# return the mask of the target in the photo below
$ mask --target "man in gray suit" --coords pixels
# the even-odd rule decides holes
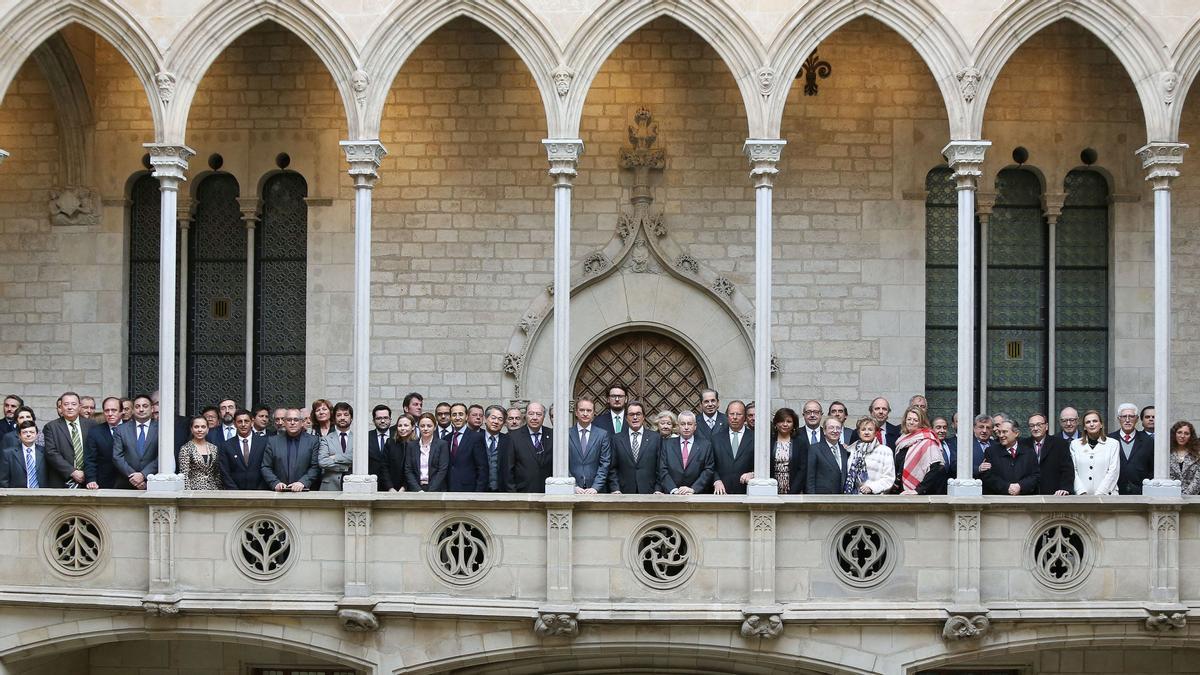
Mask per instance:
[[[611,439],[606,431],[593,425],[594,402],[585,396],[577,400],[575,410],[577,424],[572,426],[569,432],[569,471],[576,481],[575,494],[595,494],[606,490],[608,473],[611,465]]]
[[[267,446],[263,454],[261,471],[266,484],[275,491],[301,492],[312,488],[320,472],[318,461],[319,442],[316,436],[305,433],[304,420],[299,409],[288,409],[285,418],[285,432],[268,438]]]
[[[807,473],[806,494],[841,494],[845,481],[849,458],[849,453],[841,443],[842,427],[841,422],[832,417],[827,417],[822,426],[825,438],[809,448],[807,460]]]
[[[123,488],[146,489],[146,476],[158,472],[158,422],[152,420],[152,403],[148,396],[138,394],[133,401],[133,419],[130,423],[119,425],[113,438],[113,461],[120,476],[126,477],[126,481],[117,480],[117,486]]]
[[[353,410],[349,403],[341,401],[333,407],[334,425],[330,432],[319,440],[318,463],[321,470],[319,489],[327,491],[342,491],[343,476],[352,471],[353,457],[353,434],[351,429],[353,416]]]
[[[43,429],[45,457],[49,465],[48,479],[50,486],[76,488],[84,485],[86,478],[84,468],[84,440],[96,422],[80,417],[80,398],[75,392],[65,392],[59,399],[60,417],[46,424]]]

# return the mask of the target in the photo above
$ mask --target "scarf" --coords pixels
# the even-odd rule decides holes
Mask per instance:
[[[940,463],[942,459],[940,442],[937,438],[932,429],[925,428],[916,430],[900,437],[896,444],[898,452],[902,451],[906,452],[903,466],[902,481],[903,490],[907,492],[914,492],[925,477],[933,464]]]
[[[874,438],[869,444],[859,441],[854,444],[852,454],[843,489],[843,494],[856,494],[863,483],[869,479],[865,466],[865,459],[879,444]]]

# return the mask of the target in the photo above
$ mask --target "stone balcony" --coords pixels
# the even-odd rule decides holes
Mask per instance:
[[[970,663],[1021,644],[1135,639],[1152,648],[1189,633],[1187,614],[1200,606],[1200,576],[1192,562],[1200,557],[1200,502],[1126,497],[955,499],[940,497],[795,497],[763,499],[653,496],[434,495],[189,493],[175,496],[117,491],[0,491],[0,548],[6,555],[0,570],[0,660],[6,665],[97,642],[71,642],[84,621],[123,622],[136,638],[191,639],[225,620],[265,645],[273,625],[295,632],[318,655],[365,672],[439,672],[440,663],[460,668],[468,657],[494,662],[535,648],[576,655],[613,644],[654,646],[666,635],[671,648],[750,650],[761,667],[808,668],[815,672],[917,672],[923,666]],[[396,644],[388,636],[412,638],[415,626],[431,632],[426,640]]]

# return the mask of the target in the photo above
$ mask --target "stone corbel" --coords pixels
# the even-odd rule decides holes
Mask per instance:
[[[142,607],[148,615],[156,617],[173,617],[178,615],[180,610],[177,597],[155,594],[146,596],[142,602]]]
[[[947,641],[978,640],[985,636],[992,629],[986,610],[951,610],[943,626],[942,633],[943,639]]]
[[[1147,616],[1144,622],[1144,628],[1149,631],[1165,634],[1179,635],[1186,632],[1187,624],[1187,608],[1181,605],[1161,605],[1159,606],[1151,606],[1146,608]]]
[[[538,610],[538,615],[534,622],[533,629],[538,636],[543,638],[558,637],[573,638],[579,635],[578,614],[578,609],[574,607],[545,607]]]
[[[782,607],[767,607],[765,608],[747,608],[743,610],[744,619],[740,628],[740,632],[743,638],[778,639],[784,632],[784,623],[782,615]]]
[[[378,618],[373,611],[373,604],[365,607],[340,607],[337,612],[337,617],[343,629],[349,632],[373,632],[379,629],[380,623]]]

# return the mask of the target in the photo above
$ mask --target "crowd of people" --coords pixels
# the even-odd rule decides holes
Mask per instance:
[[[568,434],[568,468],[578,494],[744,494],[754,478],[754,434],[769,433],[770,471],[780,494],[945,494],[949,480],[958,476],[958,443],[971,443],[971,475],[980,480],[986,495],[1094,495],[1139,494],[1153,470],[1154,408],[1122,404],[1117,409],[1117,428],[1109,433],[1100,411],[1062,408],[1055,433],[1046,414],[1035,413],[1022,422],[1004,413],[974,417],[969,437],[959,437],[957,417],[929,417],[926,398],[915,394],[894,425],[889,400],[877,397],[863,416],[852,421],[846,404],[805,401],[799,414],[788,406],[774,411],[767,429],[757,429],[754,403],[733,400],[722,406],[717,391],[704,389],[696,411],[649,411],[618,383],[608,388],[602,410],[589,396],[576,399]],[[368,473],[375,476],[380,492],[543,492],[553,469],[553,412],[535,400],[524,408],[441,402],[426,412],[422,394],[407,394],[397,412],[385,404],[374,405],[367,443]],[[228,398],[194,416],[176,419],[176,468],[188,490],[337,491],[353,468],[353,407],[319,398],[308,408],[243,408]],[[103,398],[98,409],[94,398],[67,391],[57,401],[57,418],[39,427],[34,411],[16,394],[5,397],[0,425],[0,488],[146,489],[148,477],[159,472],[159,415],[157,394]],[[1179,421],[1170,427],[1170,478],[1181,481],[1183,495],[1200,495],[1200,441],[1191,422]]]

